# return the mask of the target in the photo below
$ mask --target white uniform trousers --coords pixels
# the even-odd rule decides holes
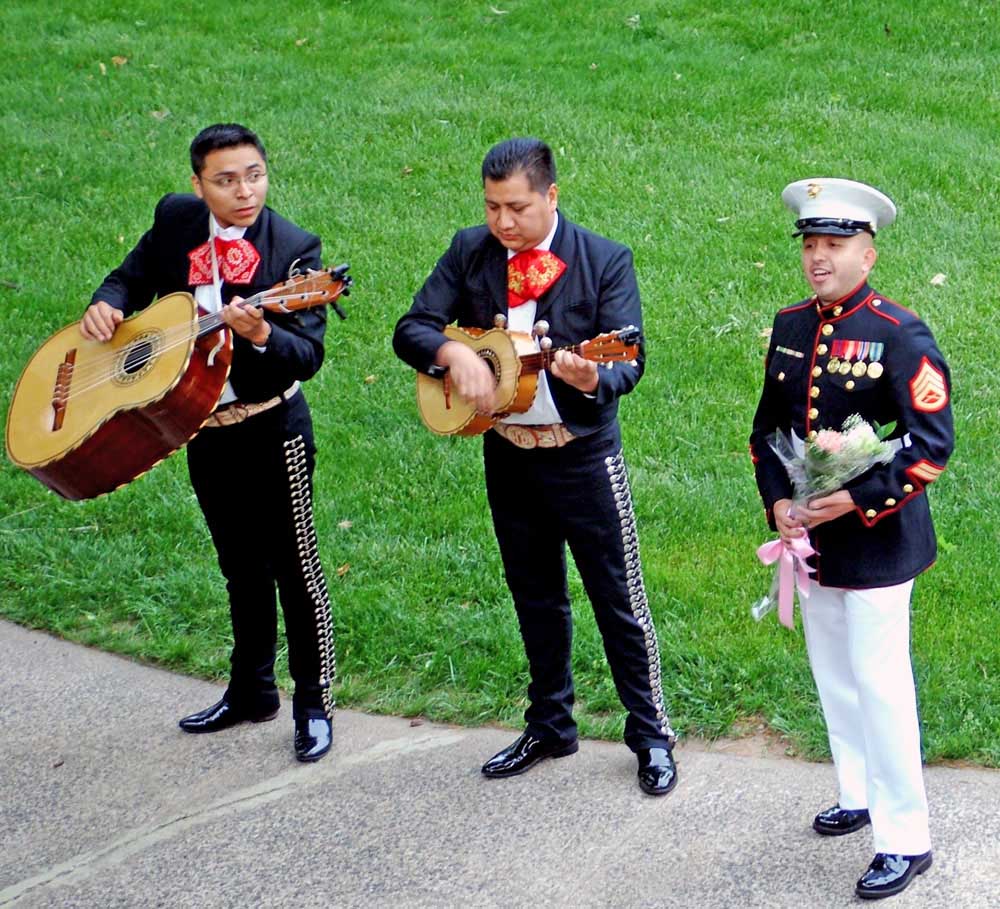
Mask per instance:
[[[802,612],[809,659],[821,702],[838,779],[840,807],[847,809],[869,808],[876,852],[916,855],[930,850],[927,801],[924,787],[914,683],[910,657],[910,598],[913,580],[891,587],[857,590],[811,585],[809,597],[803,601]]]

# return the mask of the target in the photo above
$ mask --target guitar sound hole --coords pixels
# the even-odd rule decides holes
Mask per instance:
[[[136,382],[150,372],[163,345],[163,339],[160,333],[156,331],[147,331],[133,339],[127,348],[123,349],[120,355],[114,377],[116,383],[122,385],[128,385]]]
[[[479,355],[489,367],[495,379],[498,379],[501,370],[501,366],[498,355],[495,351],[488,349],[479,350]]]
[[[148,363],[152,356],[153,352],[153,345],[148,340],[131,347],[126,355],[123,366],[124,372],[130,376],[138,371]]]

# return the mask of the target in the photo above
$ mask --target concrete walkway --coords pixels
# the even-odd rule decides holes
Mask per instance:
[[[646,797],[636,788],[634,759],[623,745],[586,741],[574,757],[547,762],[522,777],[497,782],[481,778],[480,763],[514,738],[510,730],[453,728],[340,711],[334,719],[335,749],[315,766],[293,760],[290,703],[273,723],[241,726],[212,736],[187,736],[175,726],[180,714],[208,705],[222,693],[219,686],[152,668],[0,622],[0,907],[583,907],[858,907],[852,886],[872,856],[870,830],[832,840],[813,835],[809,819],[833,800],[832,767],[690,744],[677,748],[681,784],[663,800]],[[935,851],[934,867],[886,907],[1000,907],[1000,772],[933,767],[927,770]]]

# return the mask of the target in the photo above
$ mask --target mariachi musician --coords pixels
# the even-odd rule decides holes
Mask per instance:
[[[648,794],[665,795],[677,780],[671,749],[675,738],[664,707],[658,647],[642,577],[635,520],[617,420],[618,397],[631,391],[642,375],[644,358],[604,368],[569,351],[558,351],[550,371],[539,375],[537,394],[529,411],[502,419],[484,438],[486,487],[496,533],[527,656],[530,675],[525,733],[481,767],[487,777],[507,777],[526,771],[542,759],[566,756],[578,750],[571,668],[571,615],[564,548],[568,543],[594,609],[618,693],[627,711],[625,741],[638,757],[639,786]],[[631,325],[641,327],[640,301],[630,250],[571,223],[558,211],[554,161],[550,148],[538,139],[510,139],[491,148],[481,166],[487,225],[459,231],[395,329],[394,349],[405,362],[428,375],[447,375],[452,389],[484,415],[496,411],[494,373],[472,349],[442,333],[448,323],[486,330],[500,324],[513,331],[543,333],[558,347]]]
[[[310,412],[299,384],[316,374],[323,360],[326,311],[321,307],[285,314],[240,307],[239,301],[286,278],[291,269],[321,268],[321,241],[265,206],[268,184],[266,151],[256,134],[239,124],[217,124],[200,131],[190,146],[193,195],[167,195],[157,206],[152,227],[94,294],[80,326],[85,338],[108,341],[123,318],[149,305],[154,299],[176,291],[192,292],[201,310],[220,313],[234,334],[231,372],[219,404],[187,449],[190,478],[217,551],[219,564],[227,583],[234,640],[228,689],[216,704],[180,720],[180,728],[191,733],[214,733],[241,722],[271,720],[280,709],[274,669],[277,631],[276,588],[280,596],[288,643],[289,667],[293,680],[294,751],[300,761],[316,761],[330,750],[334,653],[330,601],[318,554],[312,514],[312,481],[315,453]]]

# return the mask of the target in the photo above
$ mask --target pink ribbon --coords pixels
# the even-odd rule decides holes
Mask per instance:
[[[808,534],[785,543],[781,538],[762,544],[757,550],[757,556],[764,565],[771,565],[780,560],[779,571],[779,592],[778,615],[782,624],[789,628],[794,628],[793,612],[794,608],[793,596],[796,586],[801,596],[809,596],[810,574],[816,570],[806,564],[806,559],[817,553],[809,542]]]

